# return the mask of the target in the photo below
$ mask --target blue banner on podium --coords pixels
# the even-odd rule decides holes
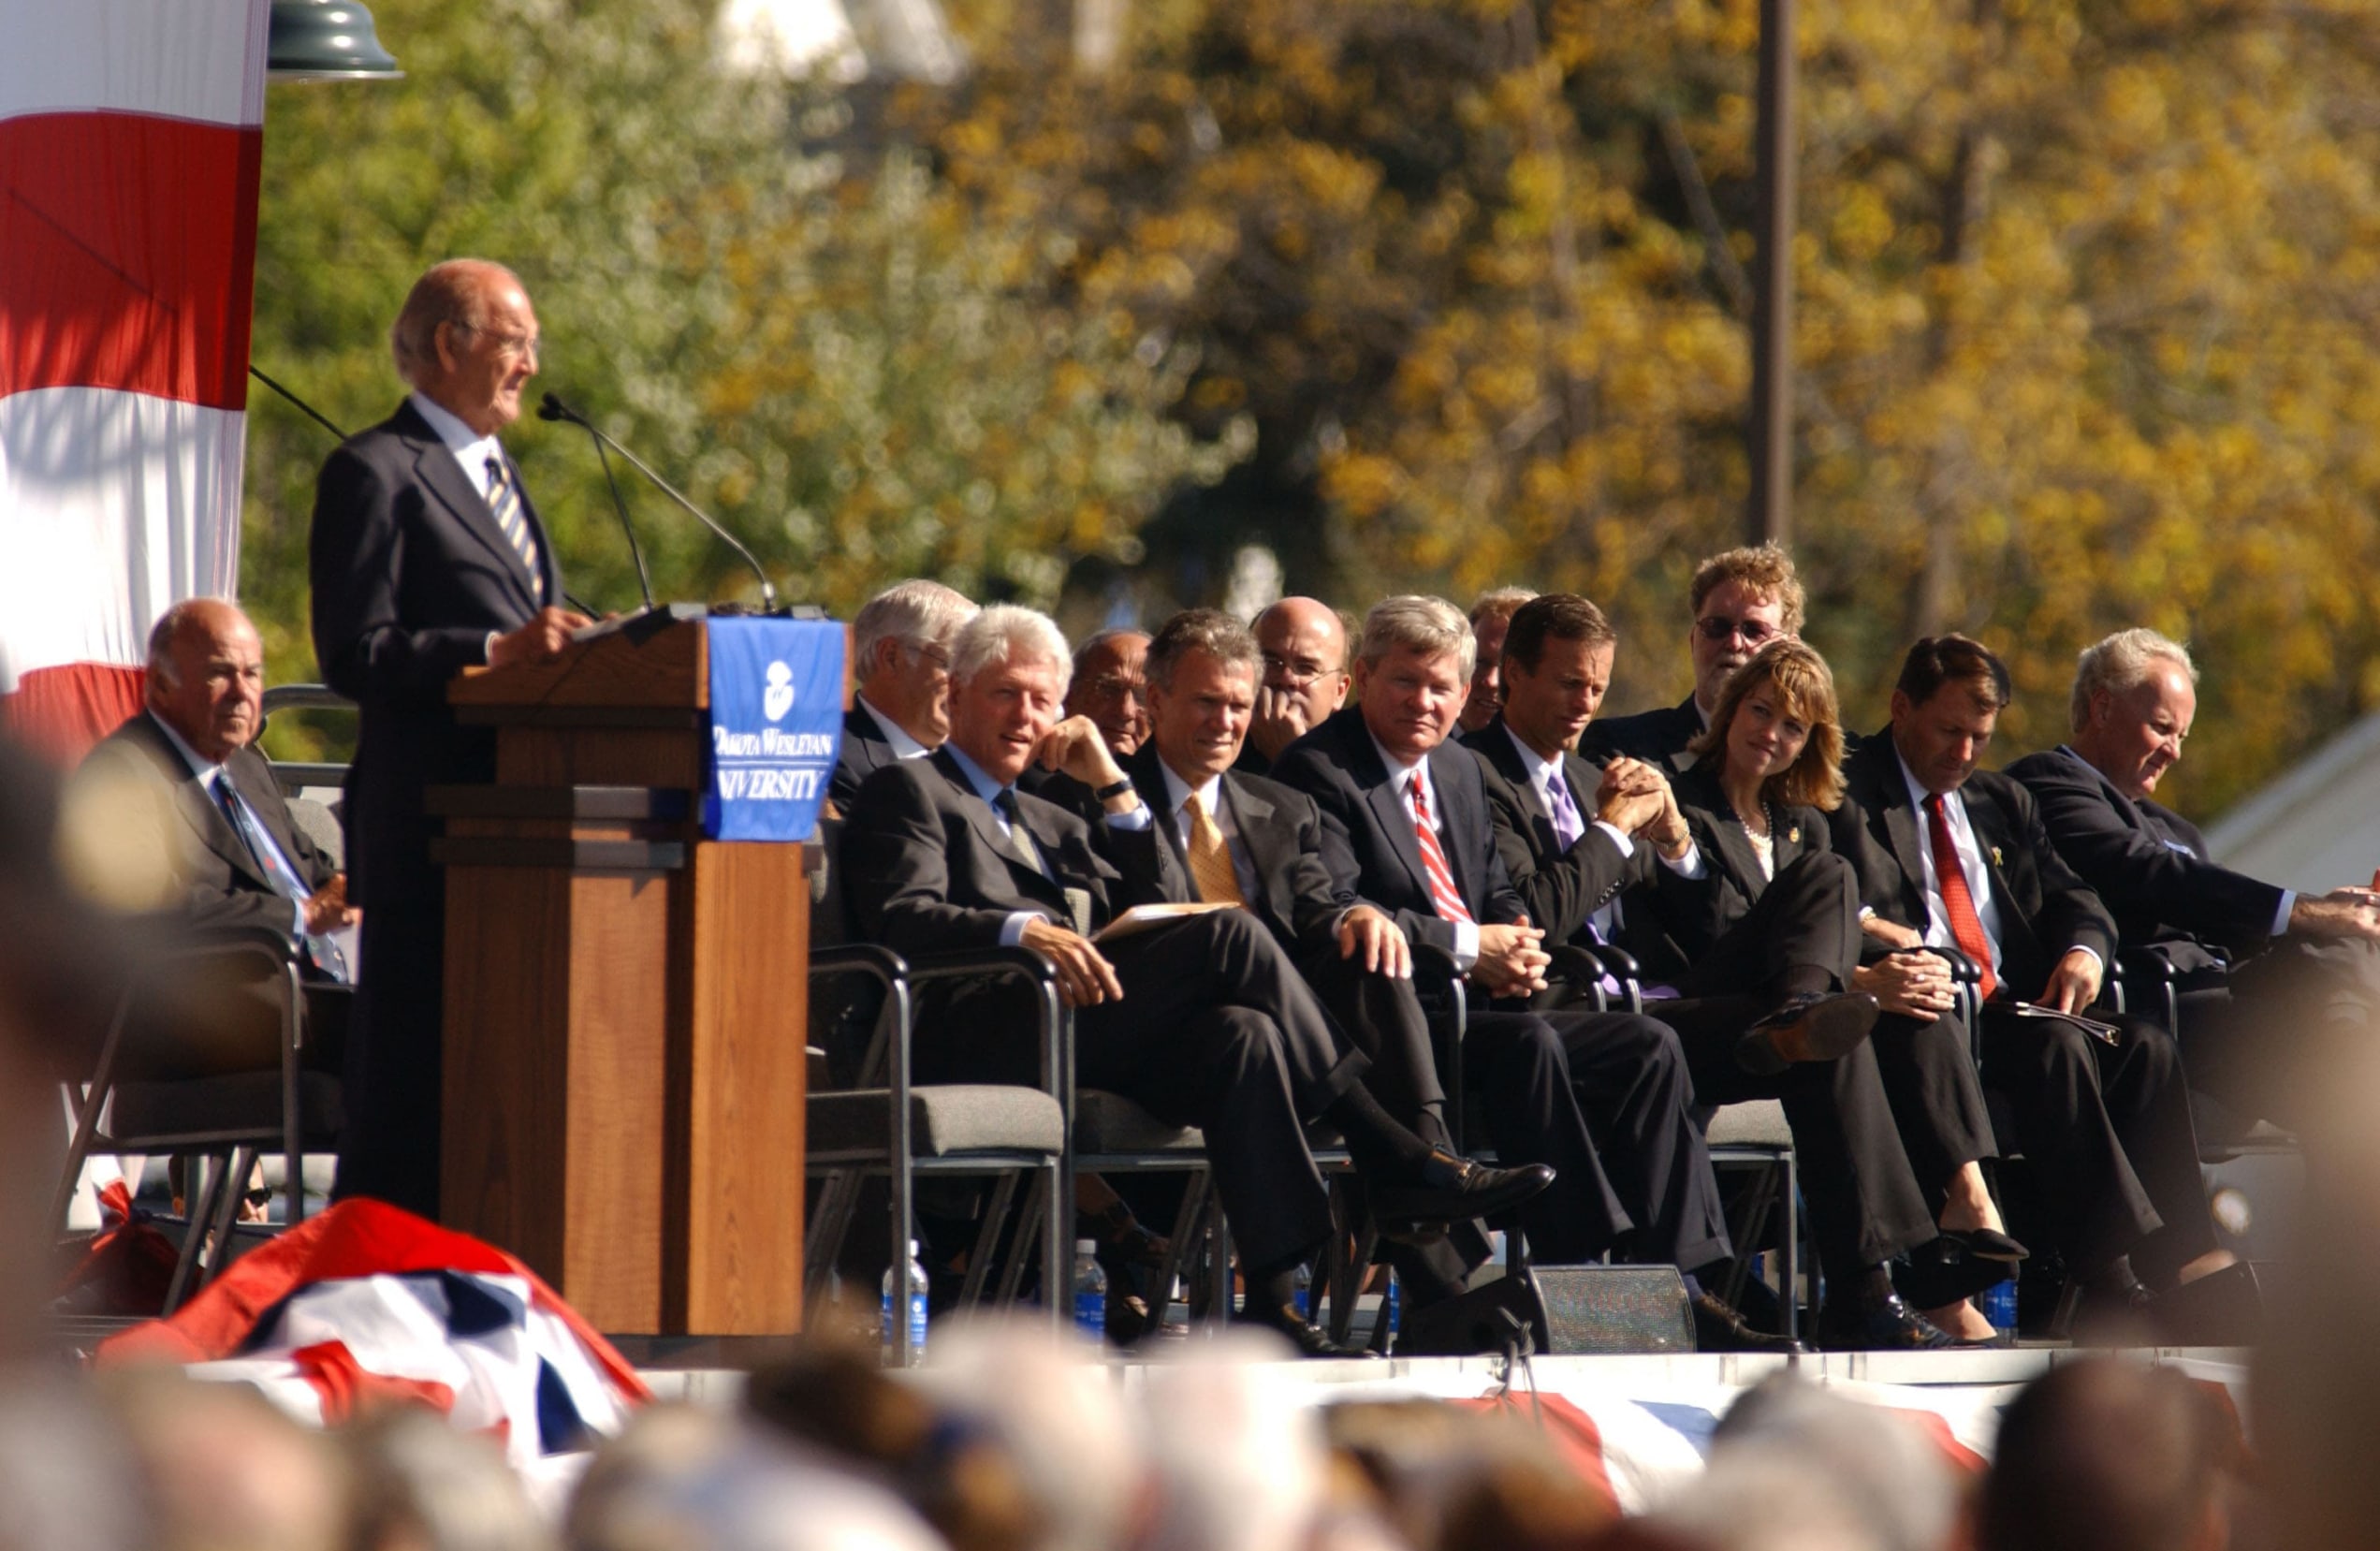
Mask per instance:
[[[707,619],[710,712],[708,776],[703,810],[704,833],[711,839],[793,841],[810,838],[839,755],[842,718],[845,632],[840,622],[749,618]]]

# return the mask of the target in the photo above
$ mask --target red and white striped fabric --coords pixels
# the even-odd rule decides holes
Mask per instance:
[[[179,598],[235,591],[269,0],[0,0],[0,716],[23,739],[70,760],[138,707],[146,633],[155,615]]]

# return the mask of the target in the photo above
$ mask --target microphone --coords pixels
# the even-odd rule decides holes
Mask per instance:
[[[780,611],[775,591],[756,557],[730,532],[698,507],[628,449],[559,398],[553,391],[544,393],[538,415],[547,421],[568,421],[588,430],[599,446],[616,450],[674,502],[736,551],[753,571],[760,584],[763,613],[774,614]],[[649,608],[652,606],[649,588],[646,594]],[[642,580],[642,561],[638,558],[639,574]],[[632,532],[630,542],[633,549],[635,542]]]
[[[604,437],[595,428],[570,411],[556,395],[548,392],[538,411],[540,417],[549,422],[566,419],[589,429],[593,438],[619,520],[628,543],[647,613],[653,611],[655,605],[644,559],[622,495],[609,463]]]

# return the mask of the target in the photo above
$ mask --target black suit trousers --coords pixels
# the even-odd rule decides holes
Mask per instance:
[[[2139,1017],[2117,1017],[2118,1039],[2112,1046],[2062,1019],[2020,1017],[2008,1007],[1986,1004],[1982,1017],[1985,1086],[2008,1097],[2014,1125],[2013,1150],[2022,1150],[2035,1175],[2032,1209],[2010,1222],[2020,1237],[2060,1250],[2071,1273],[2086,1279],[2104,1270],[2120,1255],[2130,1254],[2136,1274],[2150,1286],[2168,1285],[2179,1267],[2217,1247],[2205,1196],[2181,1059],[2170,1036]]]
[[[1847,860],[1832,852],[1811,852],[1787,865],[1732,925],[1697,958],[1677,988],[1688,997],[1754,994],[1773,1001],[1792,990],[1844,989],[1860,959],[1862,937],[1856,873]]]
[[[1695,1092],[1675,1032],[1656,1019],[1625,1013],[1492,1011],[1472,1016],[1464,1047],[1466,1081],[1479,1101],[1488,1134],[1503,1162],[1543,1162],[1558,1171],[1555,1183],[1524,1208],[1523,1224],[1536,1258],[1554,1264],[1583,1262],[1613,1248],[1642,1263],[1671,1263],[1688,1272],[1730,1255],[1724,1215],[1702,1135],[1688,1117]]]
[[[371,1196],[435,1221],[440,1199],[445,912],[443,896],[405,908],[394,900],[365,910],[361,929],[361,963],[343,1068],[345,1126],[342,1134],[334,1197]]]
[[[1122,1000],[1080,1009],[1075,1016],[1077,1082],[1123,1094],[1167,1120],[1203,1129],[1218,1194],[1246,1265],[1271,1267],[1315,1250],[1330,1234],[1329,1198],[1305,1138],[1303,1121],[1318,1115],[1360,1078],[1368,1063],[1341,1035],[1269,932],[1244,911],[1219,911],[1144,931],[1104,949],[1126,992]]]
[[[1737,1043],[1757,1012],[1739,997],[1653,1002],[1647,1011],[1677,1029],[1699,1100],[1712,1105],[1760,1099],[1780,1100],[1791,1130],[1814,1239],[1825,1275],[1838,1287],[1853,1285],[1860,1273],[1935,1237],[1938,1202],[1929,1203],[1905,1150],[1871,1041],[1834,1061],[1795,1063],[1777,1075],[1756,1075],[1744,1070],[1735,1058]]]
[[[2326,1075],[2353,1069],[2353,1058],[2380,1032],[2380,950],[2360,942],[2307,940],[2289,935],[2233,968],[2227,977],[2214,972],[2204,986],[2185,980],[2180,998],[2179,1036],[2192,1084],[2219,1100],[2241,1127],[2263,1118],[2303,1130],[2322,1094]],[[2162,1017],[2162,1008],[2143,1005],[2139,1011]]]

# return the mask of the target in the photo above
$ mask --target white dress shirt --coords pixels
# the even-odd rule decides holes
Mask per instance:
[[[505,459],[502,446],[495,434],[479,435],[459,417],[417,390],[409,395],[409,401],[436,433],[456,460],[475,491],[485,500],[489,494],[489,478],[487,464],[489,458]]]
[[[887,744],[897,759],[906,760],[927,756],[933,752],[908,734],[894,718],[872,705],[864,695],[854,693],[854,700],[871,718],[884,735]]]

